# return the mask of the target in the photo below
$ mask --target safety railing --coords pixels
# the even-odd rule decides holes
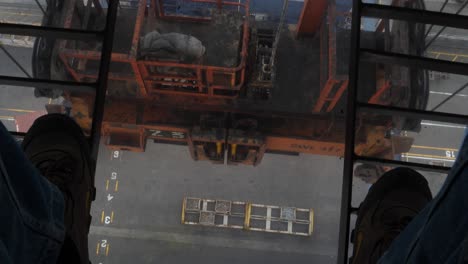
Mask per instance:
[[[315,112],[331,112],[338,103],[348,86],[348,76],[346,73],[339,69],[338,65],[341,61],[336,58],[343,57],[343,54],[338,54],[339,50],[337,40],[338,28],[347,29],[347,22],[350,15],[349,12],[338,11],[334,0],[328,2],[327,14],[321,26],[320,31],[320,82],[321,92],[313,110]]]
[[[197,63],[193,64],[155,58],[144,58],[139,55],[140,39],[145,21],[147,17],[158,20],[167,20],[185,23],[207,23],[212,19],[210,14],[201,17],[193,14],[193,10],[187,9],[179,13],[166,12],[169,1],[178,6],[177,1],[163,0],[152,0],[148,6],[147,1],[141,0],[137,4],[133,0],[126,8],[137,8],[135,23],[131,45],[128,53],[116,52],[112,53],[112,63],[122,63],[127,70],[125,74],[120,71],[110,72],[109,79],[117,81],[136,83],[138,95],[144,97],[159,94],[185,94],[201,96],[230,97],[238,97],[245,80],[245,70],[249,39],[249,0],[239,2],[217,1],[204,1],[198,0],[184,1],[182,7],[189,7],[193,4],[199,5],[206,10],[227,9],[234,12],[240,12],[243,16],[237,66],[233,67],[222,67]],[[77,60],[84,65],[89,61],[98,61],[101,51],[91,50],[79,50],[68,48],[65,43],[60,48],[59,55],[67,71],[75,81],[89,80],[94,81],[97,76],[94,70],[80,69],[70,63]],[[68,20],[65,25],[72,22]]]
[[[190,64],[158,60],[140,60],[138,64],[147,92],[148,93],[191,94],[206,96],[229,97],[238,97],[245,80],[245,71],[249,40],[249,0],[236,2],[216,0],[196,0],[186,1],[178,7],[186,7],[186,9],[176,13],[171,14],[167,12],[167,4],[172,3],[177,1],[163,0],[157,0],[156,16],[160,19],[168,19],[183,22],[199,23],[210,22],[213,15],[208,13],[203,15],[196,14],[195,10],[216,10],[220,11],[224,9],[242,13],[244,17],[241,33],[239,61],[237,67],[222,67],[210,65],[196,64]],[[167,74],[168,69],[171,73]]]

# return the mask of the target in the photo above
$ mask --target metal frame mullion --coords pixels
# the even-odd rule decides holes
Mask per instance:
[[[405,66],[413,68],[421,68],[434,71],[446,72],[455,74],[468,75],[468,64],[459,62],[455,62],[430,58],[391,52],[381,51],[370,49],[361,49],[359,50],[362,61],[379,63],[384,64],[393,64]]]
[[[369,164],[381,165],[384,164],[392,165],[401,167],[405,167],[412,168],[417,170],[424,171],[443,173],[448,173],[448,171],[452,168],[448,167],[441,166],[419,163],[402,161],[398,160],[391,160],[372,157],[360,156],[355,156],[355,162],[363,162]]]
[[[468,116],[464,115],[448,113],[440,112],[435,112],[422,110],[412,109],[390,106],[373,104],[358,102],[357,105],[358,110],[363,110],[373,114],[375,113],[392,116],[396,115],[400,115],[411,118],[419,119],[423,119],[441,122],[461,124],[468,124]]]
[[[431,24],[464,29],[468,29],[468,23],[466,23],[468,16],[462,15],[456,15],[447,13],[402,7],[382,5],[378,4],[362,3],[361,9],[361,13],[363,17],[367,17],[383,19],[391,19],[402,20],[416,23]]]
[[[24,138],[26,135],[26,133],[22,132],[9,131],[10,134],[15,137],[20,137]]]
[[[356,120],[357,94],[360,58],[360,53],[356,51],[360,51],[361,17],[361,9],[362,5],[361,0],[353,0],[352,19],[351,40],[349,74],[349,80],[346,117],[346,130],[344,164],[342,183],[342,191],[340,217],[339,244],[338,247],[338,263],[346,263],[348,258],[348,237],[350,226],[350,219],[351,207],[353,172],[355,153],[354,154],[356,132],[355,127]]]
[[[0,84],[5,85],[18,86],[31,87],[51,89],[58,89],[72,92],[76,92],[90,94],[94,94],[98,83],[84,83],[68,81],[55,80],[51,80],[31,78],[8,76],[0,75]]]
[[[106,21],[106,26],[104,32],[99,72],[97,80],[98,86],[96,93],[95,102],[93,111],[91,133],[91,158],[96,162],[97,162],[101,133],[101,126],[104,114],[106,91],[107,91],[108,75],[110,68],[112,53],[114,34],[118,8],[119,4],[119,0],[110,0],[108,5]]]
[[[359,67],[361,60],[381,63],[394,64],[452,73],[468,75],[468,64],[451,62],[409,55],[360,48],[360,42],[361,20],[363,16],[384,19],[391,19],[402,20],[417,23],[433,24],[464,29],[468,29],[468,16],[457,15],[400,7],[363,3],[359,0],[353,0],[353,6],[351,40],[351,48],[348,95],[346,118],[345,156],[343,174],[338,257],[338,263],[348,263],[348,254],[350,223],[350,215],[358,209],[351,207],[353,170],[355,162],[364,162],[374,164],[384,164],[414,168],[419,170],[446,173],[451,169],[447,167],[418,163],[359,156],[354,153],[356,132],[355,128],[356,122],[357,110],[368,110],[374,113],[393,115],[397,114],[415,118],[463,124],[468,124],[468,116],[464,115],[445,113],[371,104],[358,102],[357,97]]]
[[[80,40],[103,41],[103,46],[101,52],[101,57],[98,77],[96,83],[85,83],[55,80],[49,80],[8,76],[0,76],[0,84],[7,85],[31,87],[42,88],[57,89],[73,92],[95,94],[95,101],[93,111],[90,141],[92,158],[96,163],[100,142],[101,124],[103,119],[108,78],[110,67],[115,26],[119,2],[118,0],[111,0],[108,5],[105,30],[99,31],[90,31],[78,29],[57,28],[49,27],[28,25],[5,23],[0,23],[0,33],[6,34],[56,38],[57,39]],[[26,133],[18,132],[9,132],[15,136],[24,136]]]
[[[77,29],[61,28],[41,26],[36,26],[24,24],[0,23],[0,33],[5,34],[18,35],[39,37],[43,37],[61,39],[73,40],[94,41],[101,41],[103,38],[104,31],[93,31]]]

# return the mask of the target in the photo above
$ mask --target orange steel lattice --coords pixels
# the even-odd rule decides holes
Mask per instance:
[[[320,47],[321,63],[321,78],[326,78],[326,81],[321,80],[322,89],[319,97],[314,107],[313,112],[321,112],[325,106],[325,112],[331,112],[334,108],[347,88],[348,84],[348,76],[341,74],[337,74],[336,69],[337,60],[336,47],[336,30],[335,26],[336,16],[336,6],[333,0],[328,5],[323,7],[328,11],[327,23],[323,23],[325,18],[322,20],[322,24],[320,28],[320,33],[321,43]],[[325,54],[328,59],[325,59]]]
[[[150,16],[162,20],[171,20],[195,23],[205,23],[210,21],[212,17],[206,17],[166,14],[164,7],[164,0],[152,0],[148,7],[147,1],[141,0],[139,2],[131,46],[129,53],[112,52],[112,63],[124,63],[129,65],[133,72],[129,74],[111,73],[108,79],[118,81],[131,81],[136,82],[140,96],[145,97],[157,94],[185,94],[209,97],[217,97],[234,98],[238,96],[245,81],[245,71],[247,58],[249,38],[249,0],[242,2],[203,0],[189,0],[187,2],[213,4],[219,10],[226,6],[237,7],[239,12],[243,12],[245,18],[242,26],[241,47],[238,66],[234,67],[222,67],[199,64],[189,64],[169,61],[147,60],[137,57],[139,42],[145,17]],[[98,61],[100,57],[100,52],[93,50],[79,50],[67,48],[66,42],[62,40],[59,50],[59,56],[67,71],[75,81],[80,81],[87,79],[96,79],[98,73],[84,73],[71,66],[70,61],[76,60],[80,61],[82,65],[86,65],[86,61]],[[68,14],[65,23],[65,27],[70,27],[75,6],[71,3],[67,9]],[[171,74],[166,74],[151,71],[150,68],[155,69],[162,68],[171,69]],[[191,89],[182,89],[190,86]]]
[[[317,32],[321,26],[322,20],[326,12],[327,8],[327,0],[304,0],[304,6],[301,13],[297,27],[297,36],[308,34],[313,34]]]
[[[264,110],[260,102],[244,98],[243,105],[230,99],[239,95],[244,84],[250,33],[248,19],[244,16],[240,34],[238,64],[232,68],[197,64],[186,64],[173,61],[149,60],[138,57],[140,37],[146,29],[149,20],[171,20],[184,25],[202,23],[209,23],[209,17],[192,17],[171,12],[164,12],[164,0],[152,0],[149,5],[144,1],[139,1],[138,10],[134,9],[135,25],[129,25],[134,28],[128,38],[131,45],[128,53],[113,52],[112,57],[113,64],[122,67],[126,66],[128,70],[109,73],[109,79],[114,82],[107,96],[102,132],[106,144],[109,148],[143,152],[148,141],[187,145],[193,160],[208,160],[217,164],[233,164],[256,165],[260,164],[265,153],[283,153],[292,154],[303,153],[336,156],[342,156],[344,152],[343,136],[345,129],[342,117],[319,113],[295,113],[274,108]],[[332,111],[339,102],[348,85],[348,78],[344,75],[337,74],[336,35],[334,21],[334,4],[329,5],[329,23],[321,23],[321,56],[317,63],[323,74],[320,73],[322,90],[314,108],[315,112]],[[78,70],[82,66],[99,59],[100,52],[95,50],[82,50],[70,49],[74,45],[60,44],[59,57],[74,80],[83,81],[93,80],[96,76],[88,71]],[[360,131],[360,140],[357,144],[357,152],[385,157],[393,155],[393,148],[383,132],[378,135],[380,142],[388,142],[380,148],[369,148],[374,143],[367,140],[368,129],[364,126]],[[72,114],[82,127],[88,127],[90,113],[89,98],[80,102],[71,95],[74,108]],[[212,5],[221,14],[220,8],[240,10],[249,13],[248,0],[242,3],[210,0],[187,0],[187,2]],[[136,87],[136,94],[118,94],[121,88],[125,93],[131,89],[117,82],[130,83]],[[362,117],[371,128],[382,126],[380,118],[377,123],[370,117]],[[164,73],[155,71],[159,67],[172,69]],[[191,90],[187,89],[187,82],[191,85]],[[67,23],[71,23],[72,19],[68,19]]]

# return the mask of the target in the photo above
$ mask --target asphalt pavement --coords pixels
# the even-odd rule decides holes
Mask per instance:
[[[220,261],[227,263],[283,263],[287,260],[297,263],[334,263],[336,257],[340,197],[342,161],[335,157],[266,155],[259,167],[234,166],[215,166],[206,162],[195,162],[189,157],[187,147],[148,143],[145,154],[126,152],[120,152],[115,159],[114,154],[105,148],[101,149],[96,185],[100,194],[93,206],[94,219],[90,237],[90,250],[96,263],[126,263],[130,260],[140,263],[216,263]],[[259,232],[182,225],[180,221],[182,200],[185,196],[205,198],[253,202],[262,204],[311,208],[315,210],[315,230],[311,237],[300,237]]]

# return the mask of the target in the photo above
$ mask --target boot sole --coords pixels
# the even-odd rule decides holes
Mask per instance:
[[[405,168],[397,168],[387,172],[372,186],[363,202],[359,205],[358,218],[356,222],[356,228],[360,225],[362,219],[359,215],[364,216],[369,209],[377,202],[384,199],[390,192],[398,190],[409,190],[420,193],[426,197],[428,201],[432,200],[432,195],[430,189],[429,189],[427,180],[419,173],[411,169]],[[356,229],[355,227],[351,232],[350,237],[351,244],[354,244]],[[356,253],[353,249],[353,254],[350,259],[354,258]]]
[[[88,171],[90,178],[89,200],[88,206],[90,211],[91,206],[91,202],[95,200],[96,196],[95,179],[93,169],[96,166],[90,158],[90,150],[89,143],[86,139],[79,125],[69,117],[62,114],[49,114],[38,118],[32,125],[24,139],[22,145],[23,149],[25,149],[33,139],[31,135],[39,135],[53,131],[64,131],[68,134],[73,136],[81,146],[81,154],[82,158],[85,162],[84,166]],[[89,210],[88,233],[92,217]]]

